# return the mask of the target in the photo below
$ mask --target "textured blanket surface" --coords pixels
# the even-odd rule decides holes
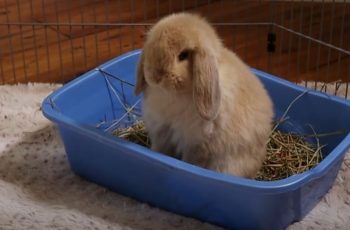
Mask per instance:
[[[40,110],[41,100],[59,85],[37,84],[30,85],[0,86],[0,229],[157,229],[221,229],[215,226],[155,208],[108,190],[104,188],[81,178],[71,172],[58,132],[51,122],[44,118]],[[350,229],[350,158],[348,154],[339,174],[333,187],[320,203],[300,222],[287,228],[291,230],[304,229]]]

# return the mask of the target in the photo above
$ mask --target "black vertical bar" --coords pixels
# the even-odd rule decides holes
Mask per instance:
[[[283,49],[284,35],[285,31],[283,29],[279,30],[281,31],[279,42],[280,43],[279,50],[280,50],[279,53],[279,62],[282,67],[283,62],[282,64],[282,60],[283,61],[282,57]],[[281,12],[281,25],[284,26],[285,12],[285,2],[281,2],[282,7]]]
[[[269,27],[269,34],[273,33],[274,31],[274,26],[273,26],[275,14],[274,11],[274,6],[273,8],[274,1],[269,0],[271,1],[269,3],[270,19],[270,23],[271,23]],[[271,60],[273,56],[272,56],[270,52],[267,52],[268,57],[267,68],[268,72],[271,72],[272,60]]]
[[[257,27],[260,29],[257,29],[257,38],[261,38],[259,40],[261,45],[264,44],[264,39],[262,35],[264,33],[261,33],[261,31],[265,32],[265,27],[263,31],[262,28],[263,27]],[[259,48],[258,47],[259,52],[257,52],[258,54],[257,63],[257,67],[259,68],[263,68],[259,66],[259,61],[261,60],[263,49]],[[261,8],[262,0],[259,0],[259,8]]]

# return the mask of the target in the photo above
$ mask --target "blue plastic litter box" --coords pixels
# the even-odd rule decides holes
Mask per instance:
[[[118,127],[131,125],[141,113],[142,98],[133,95],[133,85],[135,81],[135,72],[140,50],[136,50],[125,54],[112,60],[68,83],[47,97],[42,104],[43,114],[58,126],[72,170],[77,174],[89,180],[136,199],[173,212],[205,221],[230,229],[284,229],[291,223],[302,219],[318,202],[331,187],[336,177],[350,142],[350,137],[347,131],[344,135],[332,136],[320,138],[321,144],[327,144],[323,151],[325,159],[316,167],[306,172],[279,181],[265,182],[246,179],[222,174],[195,166],[153,151],[149,149],[113,136],[112,131]],[[341,130],[350,130],[350,104],[347,100],[313,91],[308,91],[293,104],[288,114],[293,125],[282,127],[284,129],[310,133],[306,124],[311,124],[317,133],[322,133]],[[253,73],[261,79],[273,100],[275,107],[276,120],[278,119],[294,99],[307,89],[252,68]]]

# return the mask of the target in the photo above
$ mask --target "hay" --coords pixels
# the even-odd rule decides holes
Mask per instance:
[[[262,167],[257,175],[256,180],[269,181],[284,179],[292,175],[299,174],[311,169],[319,164],[322,159],[322,147],[318,141],[314,144],[307,141],[305,136],[292,133],[284,133],[278,130],[274,130],[271,134],[267,146],[267,155]]]
[[[126,128],[119,128],[114,131],[113,134],[114,135],[140,145],[150,148],[151,145],[150,140],[143,121],[139,120],[137,120],[134,124]]]
[[[257,176],[256,180],[268,181],[277,180],[289,177],[289,176],[307,171],[316,166],[322,159],[322,151],[321,153],[322,146],[320,146],[316,134],[313,135],[317,140],[315,144],[310,143],[306,140],[306,136],[300,135],[293,133],[284,133],[276,129],[278,125],[276,125],[271,134],[267,146],[267,155],[262,167]],[[127,128],[122,128],[116,129],[113,133],[114,135],[127,140],[144,146],[149,148],[151,144],[143,122],[139,120],[131,126]]]

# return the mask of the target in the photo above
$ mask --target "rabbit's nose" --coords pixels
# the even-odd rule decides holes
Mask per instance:
[[[155,83],[159,83],[161,80],[161,76],[159,75],[155,75],[154,78]]]
[[[155,83],[159,83],[161,81],[162,77],[163,76],[157,73],[153,76],[153,79]]]
[[[157,69],[156,71],[156,75],[162,76],[166,75],[166,71],[165,71],[162,69]]]
[[[161,69],[158,69],[155,73],[154,77],[154,81],[157,83],[158,83],[160,82],[162,78],[166,77],[167,73],[167,72]]]

